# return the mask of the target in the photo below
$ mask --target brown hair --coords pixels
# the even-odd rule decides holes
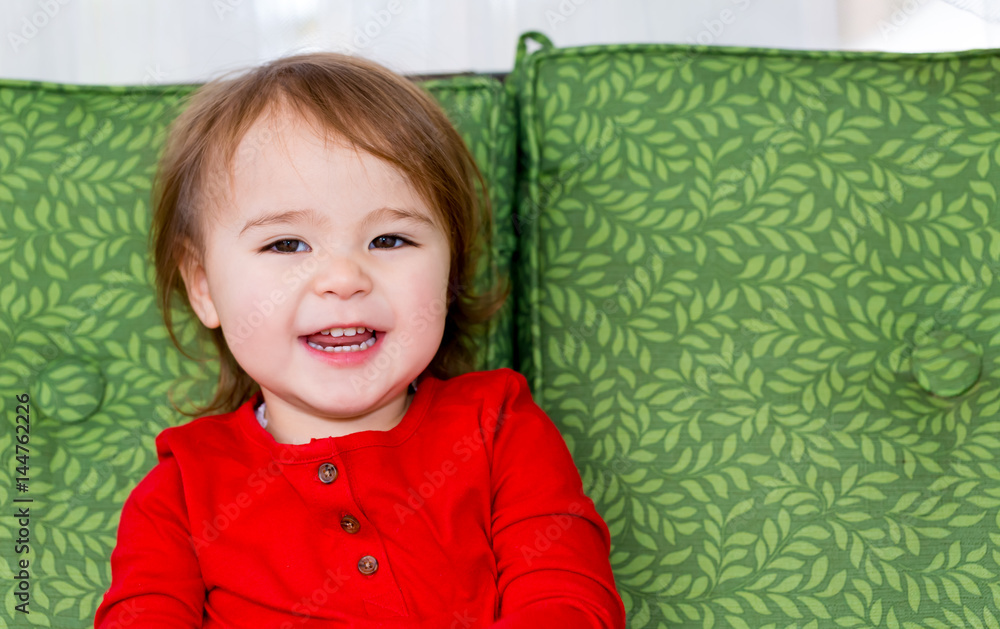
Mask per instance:
[[[448,294],[449,307],[441,346],[425,372],[444,379],[475,369],[473,337],[502,305],[511,288],[506,280],[479,294],[472,286],[481,253],[489,250],[492,221],[486,186],[470,152],[438,104],[415,83],[373,62],[334,53],[311,53],[278,59],[237,76],[210,81],[194,92],[186,109],[172,123],[154,182],[151,246],[155,266],[157,295],[167,329],[174,344],[188,357],[175,333],[170,304],[175,294],[190,308],[180,269],[190,255],[200,255],[204,214],[212,186],[222,182],[211,173],[230,173],[236,151],[251,125],[270,111],[283,105],[358,149],[384,160],[405,174],[416,191],[426,200],[448,232],[451,257]],[[213,400],[184,414],[193,415],[233,411],[254,394],[258,387],[234,359],[219,327],[210,331],[221,360],[218,386]]]

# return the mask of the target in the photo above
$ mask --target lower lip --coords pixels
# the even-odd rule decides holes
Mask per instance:
[[[339,366],[350,366],[364,363],[372,359],[379,351],[383,343],[385,332],[377,332],[375,336],[376,341],[374,345],[365,350],[344,352],[329,352],[317,349],[309,345],[306,337],[299,337],[306,350],[319,359],[331,364]]]

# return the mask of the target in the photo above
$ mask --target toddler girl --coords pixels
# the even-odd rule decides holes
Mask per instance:
[[[172,127],[157,177],[153,234],[158,293],[171,336],[170,303],[177,292],[211,332],[222,358],[218,392],[202,413],[216,413],[164,431],[156,438],[158,463],[135,488],[122,508],[110,588],[96,614],[95,627],[167,628],[422,627],[622,628],[626,619],[609,564],[609,530],[583,491],[581,479],[559,431],[533,400],[524,377],[509,369],[470,373],[469,331],[496,311],[505,294],[476,295],[470,290],[482,228],[475,184],[482,178],[461,139],[433,100],[414,84],[376,64],[332,53],[286,57],[237,77],[205,84]]]

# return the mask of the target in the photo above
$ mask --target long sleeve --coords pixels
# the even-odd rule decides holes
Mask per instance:
[[[492,471],[493,495],[492,537],[497,562],[500,599],[499,620],[491,626],[497,629],[518,629],[564,627],[604,629],[622,629],[626,626],[624,606],[616,590],[609,560],[610,536],[607,526],[584,491],[579,473],[559,430],[532,399],[526,379],[518,372],[511,372],[504,406],[494,422]]]
[[[117,544],[111,556],[112,583],[95,615],[95,629],[130,626],[135,629],[177,629],[203,627],[205,588],[189,530],[179,469],[175,459],[167,458],[159,463],[134,489],[124,504],[119,523]]]

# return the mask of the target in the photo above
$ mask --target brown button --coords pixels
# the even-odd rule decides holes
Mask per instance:
[[[358,571],[365,575],[370,575],[376,572],[378,568],[377,560],[369,555],[361,558],[358,563]]]
[[[338,474],[335,466],[330,463],[322,463],[318,469],[318,476],[321,481],[326,484],[332,483],[336,479]]]
[[[346,515],[341,519],[340,523],[344,531],[350,534],[354,534],[358,532],[360,528],[359,521],[354,517],[350,515]]]

